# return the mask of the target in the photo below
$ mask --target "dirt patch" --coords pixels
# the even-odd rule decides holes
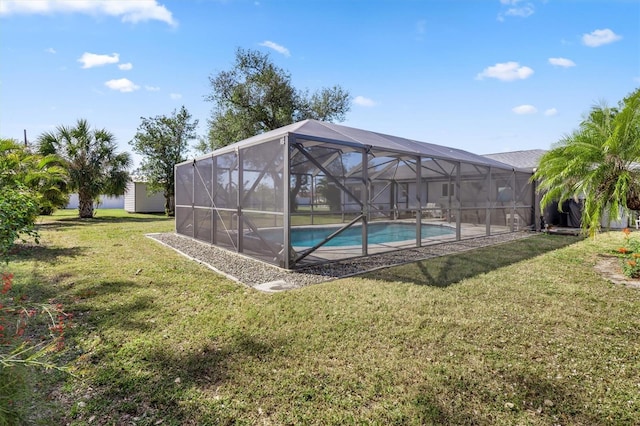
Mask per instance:
[[[626,276],[622,273],[622,268],[620,264],[620,259],[616,257],[604,256],[600,256],[596,261],[594,268],[604,278],[616,284],[619,284],[640,289],[640,279],[633,279]]]

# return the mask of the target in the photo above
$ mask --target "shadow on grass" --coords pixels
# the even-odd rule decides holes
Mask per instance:
[[[467,395],[468,399],[476,401],[477,408],[465,403],[469,401],[451,401],[441,395],[434,395],[433,389],[424,385],[413,403],[423,424],[457,425],[462,424],[493,424],[499,422],[492,414],[503,412],[503,418],[515,419],[520,416],[528,418],[537,424],[576,424],[593,425],[606,424],[597,412],[590,412],[588,398],[565,380],[552,380],[535,375],[530,372],[514,372],[510,374],[499,373],[495,376],[500,382],[498,389],[514,389],[508,394],[499,391],[495,392],[490,391],[486,384],[468,376],[457,375],[447,381],[447,391],[452,395]]]
[[[482,274],[525,260],[533,258],[540,255],[582,241],[582,237],[542,234],[510,242],[445,256],[434,258],[399,266],[384,269],[362,275],[365,278],[395,282],[399,281],[421,285],[426,285],[438,287],[445,287],[471,277]]]
[[[37,244],[16,244],[12,250],[10,261],[27,260],[33,260],[48,263],[54,263],[63,257],[69,257],[74,258],[83,255],[86,250],[84,247],[69,247],[65,248],[57,247],[49,247]]]
[[[145,351],[135,350],[129,367],[125,367],[121,362],[95,359],[97,370],[94,385],[100,387],[100,398],[96,398],[87,405],[88,411],[96,410],[110,413],[109,420],[119,424],[132,416],[164,419],[167,424],[182,424],[187,421],[191,424],[235,424],[234,419],[224,410],[217,412],[216,402],[208,404],[206,408],[199,407],[200,403],[185,404],[185,401],[196,399],[200,393],[207,399],[220,402],[222,410],[225,402],[222,395],[218,395],[219,389],[230,377],[232,371],[250,359],[262,360],[271,356],[274,348],[273,342],[265,343],[258,337],[241,332],[224,343],[216,342],[216,338],[204,341],[197,347],[176,351],[175,345],[167,350],[156,343]],[[211,411],[215,412],[215,419],[210,417],[213,413]],[[127,370],[131,367],[135,372]],[[209,413],[202,413],[203,409]]]
[[[51,217],[45,221],[40,221],[36,223],[38,229],[51,230],[68,227],[110,223],[118,224],[125,223],[149,223],[175,220],[173,217],[168,217],[162,213],[158,213],[156,214],[145,214],[142,218],[140,214],[129,216],[95,216],[92,218],[66,217],[59,218],[55,217]]]
[[[66,277],[55,277],[53,282],[50,277],[43,276],[36,264],[31,271],[27,273],[22,277],[14,281],[14,290],[15,294],[19,294],[31,303],[49,303],[53,300],[60,301],[56,299],[59,295],[55,280],[56,281],[64,279]]]

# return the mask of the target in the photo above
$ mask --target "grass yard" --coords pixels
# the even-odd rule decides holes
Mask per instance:
[[[539,235],[518,241],[282,293],[264,294],[228,280],[145,237],[144,233],[173,231],[173,221],[159,216],[99,210],[94,220],[74,219],[75,212],[64,211],[41,221],[42,245],[22,250],[11,259],[8,269],[15,274],[15,285],[32,300],[60,302],[75,315],[73,328],[67,332],[65,350],[57,355],[57,362],[69,364],[76,378],[53,370],[34,374],[34,396],[28,401],[30,421],[37,424],[108,425],[354,424],[407,425],[451,424],[502,425],[617,425],[638,424],[640,417],[640,290],[609,283],[593,270],[598,256],[621,245],[622,233],[607,233],[594,241],[566,236]]]

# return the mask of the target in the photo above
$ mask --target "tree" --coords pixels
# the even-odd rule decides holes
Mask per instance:
[[[564,138],[541,158],[539,166],[532,178],[540,181],[539,190],[545,192],[541,200],[542,209],[556,200],[561,205],[565,200],[584,196],[585,200],[582,221],[582,230],[592,236],[598,232],[603,215],[610,220],[620,217],[620,211],[640,210],[640,88],[621,101],[618,108],[611,108],[603,104],[593,107],[576,131]]]
[[[154,192],[161,191],[165,198],[165,213],[169,216],[174,216],[175,202],[174,197],[175,193],[174,166],[186,159],[185,155],[189,149],[188,142],[196,138],[196,128],[199,120],[191,121],[191,116],[183,105],[178,113],[175,109],[170,117],[162,115],[151,118],[141,117],[142,122],[138,129],[134,139],[130,142],[135,152],[144,156],[140,169],[141,173],[146,177],[150,190]]]
[[[14,140],[6,139],[0,139],[0,187],[27,190],[31,191],[41,214],[51,214],[55,209],[65,207],[68,202],[68,192],[67,188],[68,174],[65,168],[62,159],[54,155],[42,156],[31,152],[29,148]]]
[[[130,179],[127,171],[131,164],[130,156],[126,152],[118,153],[114,135],[105,129],[92,129],[86,120],[80,118],[74,127],[66,126],[59,126],[55,132],[46,132],[38,137],[38,152],[43,155],[55,154],[63,159],[69,174],[69,189],[78,193],[80,218],[92,218],[94,213],[94,202],[102,195],[117,196],[123,194]]]
[[[208,141],[200,141],[196,148],[202,152],[219,148],[255,135],[306,119],[314,119],[324,121],[342,121],[350,108],[350,96],[348,92],[337,85],[330,88],[324,88],[312,94],[294,88],[289,74],[272,63],[268,55],[252,50],[245,50],[237,48],[234,67],[229,71],[223,71],[209,78],[212,91],[205,99],[215,104],[209,122]]]

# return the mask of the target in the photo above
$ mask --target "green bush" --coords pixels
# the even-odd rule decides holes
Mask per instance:
[[[39,213],[39,208],[35,196],[25,190],[21,190],[6,188],[0,194],[0,260],[6,261],[8,253],[19,238],[34,237],[38,242],[38,235],[34,227],[35,221]]]

